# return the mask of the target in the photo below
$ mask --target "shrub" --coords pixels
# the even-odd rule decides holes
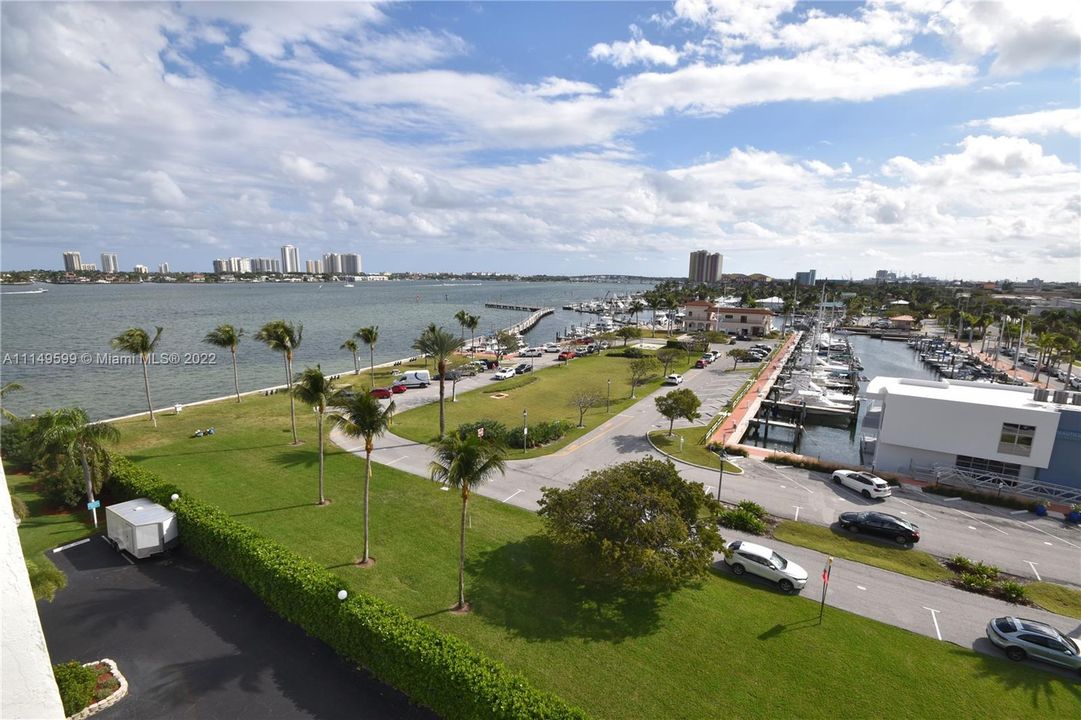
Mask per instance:
[[[978,561],[972,568],[971,572],[987,578],[992,581],[998,578],[1000,571],[997,567],[988,565]]]
[[[757,535],[761,535],[765,534],[767,527],[766,523],[759,517],[753,513],[743,508],[737,507],[738,508],[721,511],[718,516],[718,523],[722,526]]]
[[[54,665],[53,671],[65,713],[68,718],[86,707],[92,702],[96,681],[96,673],[92,668],[83,666],[75,660],[66,663]]]
[[[802,456],[780,453],[774,453],[765,457],[765,461],[771,463],[828,473],[840,468],[842,466],[832,463],[828,463],[815,459]]]
[[[61,571],[46,558],[35,560],[24,558],[35,600],[47,600],[51,602],[54,598],[57,591],[66,587],[67,581],[66,575]]]
[[[0,427],[0,445],[5,463],[11,466],[13,470],[24,471],[31,470],[34,460],[35,448],[30,439],[35,427],[34,419],[17,419]]]
[[[561,420],[547,421],[529,425],[528,439],[529,447],[535,447],[544,445],[562,438],[571,427],[572,423]],[[525,436],[523,431],[524,425],[508,431],[506,438],[507,444],[512,448],[522,449]]]
[[[12,495],[11,500],[14,516],[20,521],[27,519],[29,516],[29,509],[25,502],[19,497]]]
[[[334,649],[342,658],[366,668],[377,678],[397,688],[419,703],[445,718],[585,718],[584,714],[556,697],[530,686],[523,677],[510,671],[457,638],[441,632],[378,598],[360,592],[342,602],[335,597],[343,581],[318,563],[302,557],[228,516],[225,512],[183,494],[179,500],[170,503],[170,495],[181,490],[121,457],[114,457],[114,489],[120,498],[147,497],[175,511],[184,548],[248,586],[269,608]]]
[[[470,434],[476,434],[477,430],[482,427],[484,428],[484,437],[495,440],[506,441],[508,436],[508,430],[504,424],[498,421],[490,419],[482,419],[480,420],[463,424],[458,426],[457,431],[458,435],[463,437]]]
[[[957,497],[975,502],[1017,509],[1031,510],[1034,502],[1007,495],[1002,496],[994,494],[961,489],[950,486],[936,484],[922,488],[924,492],[949,497]]]
[[[976,563],[962,555],[957,555],[950,558],[947,562],[948,566],[957,573],[969,573],[973,572]]]
[[[986,576],[978,573],[962,573],[960,576],[960,584],[965,589],[973,592],[986,593],[990,591],[994,585],[994,581]]]
[[[747,512],[760,519],[764,519],[766,516],[766,510],[756,502],[748,500],[744,500],[737,503],[737,508]]]
[[[748,457],[748,453],[746,449],[738,446],[727,446],[723,449],[727,455],[731,456]],[[706,445],[706,448],[709,452],[716,453],[721,449],[721,443],[711,442]]]
[[[629,358],[634,359],[639,359],[645,357],[646,353],[639,347],[627,347],[618,351],[610,351],[608,354],[612,356]]]
[[[1027,602],[1027,588],[1022,584],[1015,581],[1003,581],[999,587],[999,594],[1002,599],[1013,604],[1021,604]]]

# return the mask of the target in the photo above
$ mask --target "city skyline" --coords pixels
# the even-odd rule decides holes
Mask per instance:
[[[3,269],[52,268],[76,239],[83,254],[166,255],[175,268],[209,272],[212,257],[274,258],[289,244],[301,249],[295,268],[351,245],[363,249],[365,265],[386,272],[488,270],[507,273],[569,275],[602,273],[684,276],[688,253],[705,246],[725,255],[726,272],[787,277],[813,266],[821,277],[870,277],[880,268],[947,278],[1077,281],[1081,275],[1081,113],[1078,96],[1081,14],[1070,4],[856,3],[738,5],[684,0],[666,3],[300,5],[296,4],[3,4]]]

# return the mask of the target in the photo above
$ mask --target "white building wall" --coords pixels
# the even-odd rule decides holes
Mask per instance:
[[[0,604],[3,618],[0,633],[0,715],[4,720],[40,719],[61,719],[65,716],[54,676],[15,525],[5,475],[0,467],[0,584]]]
[[[991,406],[986,404],[961,402],[935,398],[917,397],[887,393],[883,401],[882,426],[879,435],[879,448],[876,452],[875,467],[886,469],[879,459],[879,453],[889,446],[908,448],[910,458],[919,453],[941,453],[949,456],[949,460],[938,461],[952,463],[957,454],[1017,464],[1023,467],[1046,468],[1049,463],[1059,419],[1058,413],[1045,410]],[[998,452],[1003,423],[1013,423],[1034,426],[1036,430],[1030,455],[1024,456]]]

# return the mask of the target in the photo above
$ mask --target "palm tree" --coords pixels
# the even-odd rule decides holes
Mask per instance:
[[[359,339],[365,344],[369,346],[370,354],[371,388],[375,388],[374,363],[374,349],[379,337],[379,326],[370,326],[359,329],[353,336]]]
[[[433,323],[426,328],[413,344],[412,347],[423,354],[432,356],[435,360],[439,376],[439,438],[443,438],[445,434],[445,409],[444,405],[445,391],[445,381],[447,360],[462,346],[462,341],[453,337],[453,335]]]
[[[464,324],[465,328],[470,330],[471,334],[471,348],[470,346],[471,358],[474,354],[475,338],[475,332],[478,328],[480,319],[479,316],[473,315],[468,315]]]
[[[91,468],[91,460],[103,461],[108,456],[103,444],[109,442],[114,443],[120,440],[120,433],[114,425],[107,423],[90,423],[86,411],[80,408],[64,408],[51,414],[49,424],[42,433],[41,439],[46,446],[73,459],[77,456],[82,467],[88,501],[93,503],[95,498]],[[95,527],[98,527],[96,508],[92,513]]]
[[[468,312],[464,309],[460,309],[454,316],[454,319],[458,322],[461,328],[461,339],[464,345],[464,331],[466,328],[467,320],[470,316]]]
[[[303,325],[299,323],[295,325],[284,320],[276,320],[267,323],[256,333],[255,339],[263,343],[273,351],[282,353],[285,365],[290,404],[290,415],[293,440],[294,445],[299,444],[296,428],[292,365],[295,350],[301,345]]]
[[[152,341],[148,333],[140,328],[133,327],[125,331],[111,340],[111,346],[117,350],[139,355],[141,359],[144,379],[144,384],[150,419],[156,429],[156,420],[152,406],[147,368],[150,354],[154,351],[160,339],[163,327],[156,327],[156,333]]]
[[[359,367],[357,355],[358,350],[358,346],[354,338],[348,338],[340,347],[340,349],[348,349],[352,354],[354,365],[355,375],[359,375]]]
[[[431,479],[460,490],[462,502],[458,570],[459,599],[455,609],[461,611],[468,610],[464,594],[465,537],[468,502],[471,490],[481,485],[497,472],[501,474],[505,472],[505,447],[501,442],[479,437],[472,432],[464,434],[454,433],[442,439],[435,448],[435,459],[430,463]]]
[[[15,382],[7,382],[0,389],[0,402],[2,402],[2,398],[10,392],[21,390],[22,386]],[[14,421],[18,419],[16,415],[10,411],[0,407],[0,417],[1,417],[10,421]]]
[[[241,402],[237,371],[237,349],[239,340],[244,334],[243,329],[237,329],[229,324],[222,324],[206,335],[203,342],[223,349],[228,348],[231,354],[234,378],[234,385],[237,403]]]
[[[300,376],[292,392],[299,400],[313,408],[317,415],[317,429],[319,441],[319,494],[318,505],[326,504],[324,492],[324,445],[323,422],[329,404],[338,390],[335,386],[334,380],[321,373],[321,368],[318,364],[315,368],[307,368]]]
[[[636,299],[631,302],[628,311],[635,316],[635,326],[639,327],[639,314],[647,306],[640,299]]]
[[[369,534],[369,499],[372,474],[371,467],[371,455],[374,449],[374,439],[380,436],[387,430],[396,405],[392,400],[385,408],[377,399],[365,393],[359,393],[345,403],[344,411],[336,415],[337,421],[336,427],[347,436],[355,438],[363,437],[365,442],[365,452],[364,517],[364,546],[363,557],[360,563],[364,567],[370,564]]]

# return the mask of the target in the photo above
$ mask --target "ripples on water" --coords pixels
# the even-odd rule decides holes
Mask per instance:
[[[5,406],[21,415],[63,406],[81,405],[95,419],[145,410],[140,366],[112,366],[94,363],[50,365],[12,363],[12,356],[27,353],[110,353],[109,340],[127,328],[138,325],[152,334],[154,326],[165,327],[158,350],[164,353],[217,353],[216,364],[153,366],[149,369],[155,408],[229,394],[233,390],[230,355],[201,342],[205,334],[220,324],[229,323],[246,330],[237,354],[242,392],[284,382],[284,366],[281,357],[250,337],[266,322],[280,318],[304,324],[303,342],[296,353],[296,370],[319,363],[327,373],[353,370],[351,353],[339,347],[358,328],[378,324],[381,334],[375,350],[376,364],[414,355],[411,345],[423,328],[432,322],[460,334],[454,315],[460,308],[481,318],[479,335],[520,322],[529,313],[485,308],[485,301],[558,308],[555,315],[545,318],[526,336],[533,343],[547,342],[569,325],[588,323],[591,317],[559,309],[563,304],[653,288],[641,284],[496,282],[434,284],[430,281],[356,283],[352,289],[341,283],[288,283],[84,285],[48,285],[49,292],[37,295],[4,295],[0,303],[0,352],[10,360],[0,368],[3,382],[18,381],[24,388],[5,397]],[[361,344],[361,367],[368,365],[368,348]]]

